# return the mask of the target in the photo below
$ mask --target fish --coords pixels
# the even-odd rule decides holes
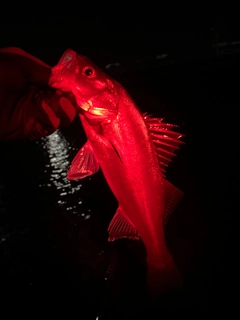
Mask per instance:
[[[183,142],[181,138],[185,136],[175,130],[178,126],[164,122],[164,118],[157,118],[145,113],[141,113],[136,104],[122,85],[108,75],[85,56],[79,54],[69,48],[63,55],[56,66],[52,70],[52,75],[50,79],[50,85],[63,91],[71,91],[75,96],[77,103],[79,116],[87,137],[87,142],[78,152],[72,162],[67,175],[69,180],[78,180],[92,175],[101,169],[104,176],[119,205],[108,227],[108,241],[114,241],[121,238],[126,238],[143,241],[147,254],[147,280],[149,291],[155,294],[177,287],[182,283],[181,273],[178,269],[174,259],[167,246],[164,231],[164,227],[173,212],[183,196],[183,192],[166,179],[166,168]]]

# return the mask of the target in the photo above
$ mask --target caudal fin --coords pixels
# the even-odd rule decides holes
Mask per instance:
[[[148,276],[147,281],[149,296],[154,299],[158,298],[164,294],[164,293],[171,292],[181,289],[183,285],[183,280],[182,276],[180,272],[176,266],[173,260],[172,261],[167,263],[167,264],[152,263],[148,263]]]

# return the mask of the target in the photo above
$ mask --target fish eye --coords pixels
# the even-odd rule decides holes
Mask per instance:
[[[83,70],[83,74],[88,77],[94,77],[95,75],[95,74],[94,70],[90,67],[85,67]]]

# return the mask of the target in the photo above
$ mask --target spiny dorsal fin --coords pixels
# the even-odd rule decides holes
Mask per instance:
[[[178,149],[181,144],[185,143],[179,140],[184,135],[170,129],[174,128],[179,126],[171,124],[161,122],[165,119],[163,118],[151,118],[151,116],[143,113],[143,117],[148,128],[150,134],[155,145],[160,167],[163,174],[165,176],[166,167],[167,167],[173,156],[175,156],[174,152]]]
[[[128,238],[136,240],[140,239],[136,229],[131,222],[127,219],[125,217],[122,212],[120,208],[118,208],[115,215],[114,216],[111,221],[108,228],[109,236],[108,241],[112,241],[116,240],[120,238]]]
[[[68,172],[67,177],[69,180],[75,180],[82,179],[95,173],[99,170],[99,165],[94,155],[94,153],[91,145],[88,141],[79,151],[73,160],[71,164],[71,166]]]
[[[168,221],[171,214],[174,210],[182,198],[184,193],[172,184],[169,181],[165,180],[165,210],[164,215],[162,219],[164,224],[166,224]]]

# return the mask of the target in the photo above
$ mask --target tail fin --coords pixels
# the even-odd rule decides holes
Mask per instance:
[[[174,260],[173,262],[173,258],[171,261],[165,264],[153,263],[148,263],[148,278],[147,280],[148,290],[150,298],[155,299],[159,298],[159,297],[168,292],[172,292],[180,289],[183,285],[183,280],[182,276],[180,272],[176,266]]]

